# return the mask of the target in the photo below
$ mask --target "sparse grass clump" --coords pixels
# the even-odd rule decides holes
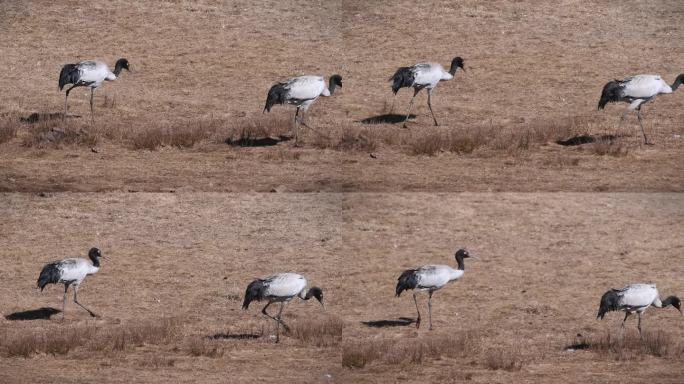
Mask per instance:
[[[78,127],[69,121],[64,122],[60,119],[47,119],[40,120],[36,123],[28,126],[28,133],[22,137],[22,145],[26,147],[48,148],[46,147],[61,148],[65,145],[85,146],[92,147],[98,143],[99,136],[94,129],[90,127]]]
[[[191,338],[187,341],[186,350],[189,355],[196,357],[201,357],[201,356],[213,358],[218,358],[224,355],[225,351],[221,343],[215,340],[210,339],[206,337],[195,336]]]
[[[340,130],[326,134],[319,132],[312,132],[312,143],[315,147],[323,149],[331,149],[341,151],[362,151],[369,152],[377,149],[378,145],[377,137],[372,133],[371,129],[351,126],[345,126]]]
[[[523,363],[518,352],[505,349],[494,349],[486,352],[484,361],[487,368],[493,370],[519,371],[522,367]]]
[[[600,139],[591,144],[590,149],[591,153],[601,156],[609,156],[620,157],[624,156],[628,154],[628,147],[625,143],[619,142],[615,140],[609,139]]]
[[[684,357],[684,343],[662,331],[659,330],[654,332],[644,332],[643,339],[636,334],[629,333],[622,337],[613,335],[609,332],[598,336],[578,337],[573,344],[568,348],[581,349],[586,349],[594,352],[603,357],[621,361],[637,360],[649,355],[661,358],[675,358],[680,359]]]
[[[155,150],[162,147],[185,148],[191,148],[196,144],[211,139],[224,124],[219,120],[195,120],[169,126],[155,125],[141,131],[132,133],[130,138],[131,146],[135,149],[142,149]]]
[[[18,122],[8,118],[2,118],[0,121],[0,144],[7,142],[13,139],[17,136],[18,126]]]
[[[227,131],[219,141],[230,143],[238,143],[241,145],[248,146],[250,141],[266,138],[277,138],[288,137],[292,131],[293,123],[287,115],[270,114],[249,118],[242,118],[234,120],[228,127]],[[306,127],[300,127],[300,134],[306,130]]]
[[[326,347],[338,345],[342,339],[343,322],[340,318],[333,316],[327,316],[321,319],[308,319],[297,321],[292,327],[291,332],[291,336],[308,344],[314,345],[318,347]]]
[[[52,326],[36,330],[6,332],[0,340],[0,354],[9,357],[28,357],[37,354],[65,355],[74,350],[80,349],[91,352],[102,352],[107,353],[125,350],[130,347],[140,346],[146,343],[155,344],[164,342],[176,334],[177,322],[169,319],[160,319],[155,321],[112,326],[79,325],[69,326]]]
[[[418,364],[430,359],[437,359],[443,357],[449,357],[454,358],[472,354],[477,352],[477,335],[471,332],[464,332],[451,335],[433,336],[416,339],[388,340],[373,340],[357,342],[346,344],[343,348],[342,365],[349,368],[362,368],[374,361],[378,361],[396,365],[408,363]]]

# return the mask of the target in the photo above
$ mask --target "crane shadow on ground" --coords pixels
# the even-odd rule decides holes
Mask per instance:
[[[361,323],[369,327],[373,327],[380,328],[389,327],[408,326],[416,323],[416,320],[412,318],[402,317],[397,318],[399,319],[389,320],[363,321]]]
[[[31,124],[33,124],[44,121],[59,120],[63,119],[64,115],[62,112],[48,113],[39,113],[35,112],[25,117],[21,117],[20,121]],[[67,115],[67,118],[81,118],[81,115]]]
[[[259,147],[274,146],[280,143],[292,140],[292,137],[290,136],[281,135],[276,137],[259,137],[251,138],[249,137],[245,138],[234,139],[229,138],[225,140],[225,143],[232,146],[241,147]]]
[[[599,135],[595,136],[591,135],[580,135],[569,138],[565,140],[559,140],[555,143],[564,146],[577,146],[590,143],[599,142],[611,142],[615,140],[621,136],[617,135],[607,134],[609,135]]]
[[[393,124],[402,123],[405,121],[416,118],[416,114],[410,114],[407,120],[405,114],[381,114],[383,115],[372,116],[359,121],[363,124]]]
[[[42,307],[42,308],[31,310],[16,312],[10,314],[5,316],[5,319],[12,321],[39,320],[48,320],[52,316],[56,314],[61,313],[61,310],[49,307]]]
[[[250,333],[227,333],[221,332],[213,335],[206,336],[207,338],[216,340],[219,339],[235,339],[239,340],[250,339],[256,339],[262,337],[262,334]]]

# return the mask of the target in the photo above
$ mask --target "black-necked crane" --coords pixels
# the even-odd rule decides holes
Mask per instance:
[[[59,80],[59,86],[60,92],[68,83],[73,85],[66,90],[65,100],[64,119],[67,115],[67,108],[68,96],[71,90],[76,87],[89,87],[91,91],[90,102],[91,118],[94,122],[93,102],[94,94],[94,90],[98,87],[105,81],[113,81],[118,77],[123,69],[130,71],[128,59],[123,58],[119,58],[116,63],[113,71],[110,70],[104,62],[88,60],[73,64],[65,64],[61,70]]]
[[[407,115],[402,126],[405,128],[416,96],[423,88],[427,88],[428,97],[427,102],[434,121],[435,126],[439,125],[433,111],[431,104],[432,91],[441,81],[445,81],[453,79],[457,69],[461,67],[465,72],[464,61],[461,57],[455,57],[452,61],[449,71],[445,71],[441,64],[435,63],[420,63],[410,67],[400,67],[388,81],[392,81],[392,90],[395,97],[398,91],[404,87],[414,87],[414,94],[409,104]]]
[[[638,317],[638,328],[640,336],[642,332],[641,323],[641,319],[642,315],[648,307],[653,306],[659,308],[663,308],[671,305],[684,315],[681,308],[681,303],[679,298],[675,296],[670,296],[661,301],[658,291],[655,284],[632,284],[619,289],[612,289],[606,292],[601,298],[597,319],[603,319],[606,313],[612,311],[625,311],[625,316],[622,323],[621,331],[624,331],[625,323],[627,319],[631,314],[636,313]]]
[[[457,264],[457,270],[447,265],[428,265],[415,269],[406,270],[399,276],[396,288],[396,295],[398,298],[404,290],[414,289],[413,297],[417,312],[416,328],[420,327],[421,317],[416,297],[417,291],[428,291],[429,327],[432,331],[431,310],[431,300],[433,293],[446,285],[450,282],[457,280],[463,276],[464,272],[464,259],[471,257],[468,251],[464,249],[460,249],[455,253],[455,257]]]
[[[317,299],[325,309],[323,302],[323,293],[321,288],[315,287],[308,288],[307,280],[301,275],[294,273],[278,273],[262,279],[256,279],[249,284],[246,290],[242,308],[247,310],[252,301],[267,301],[261,312],[267,317],[276,322],[276,343],[279,342],[279,326],[282,325],[287,332],[289,328],[284,322],[281,317],[285,305],[290,302],[293,298],[298,297],[303,300],[308,300],[313,297]],[[281,303],[277,316],[271,316],[266,310],[271,304],[277,302]]]
[[[669,94],[676,90],[684,81],[684,74],[680,74],[673,83],[672,85],[668,85],[659,75],[639,75],[619,80],[609,81],[603,88],[602,93],[598,105],[599,110],[603,109],[608,102],[627,102],[629,105],[622,115],[620,121],[620,126],[630,111],[636,111],[638,120],[644,139],[644,144],[651,144],[646,137],[642,121],[641,111],[641,107],[660,94]]]
[[[327,87],[323,77],[317,76],[303,76],[291,78],[285,81],[276,83],[269,89],[265,106],[263,112],[269,112],[274,105],[279,104],[288,104],[296,106],[296,110],[294,118],[295,144],[298,144],[298,123],[310,128],[304,120],[304,116],[311,105],[321,96],[327,97],[332,96],[337,86],[342,87],[342,77],[336,74],[329,77],[329,81]],[[298,120],[301,109],[302,115]]]
[[[90,248],[88,255],[90,261],[83,258],[69,258],[47,264],[42,269],[37,282],[38,287],[42,290],[49,284],[64,284],[64,290],[62,316],[63,319],[66,305],[68,288],[73,285],[74,298],[74,302],[85,310],[93,317],[97,317],[97,315],[77,301],[77,293],[80,285],[87,276],[99,272],[100,264],[99,258],[103,257],[99,248]]]

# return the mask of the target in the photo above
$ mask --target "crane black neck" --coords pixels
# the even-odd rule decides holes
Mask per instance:
[[[331,77],[329,80],[329,91],[330,95],[334,95],[333,94],[335,90],[337,85],[336,84],[334,81],[335,80]]]
[[[123,67],[118,61],[113,71],[114,75],[117,77],[119,77],[120,74],[123,68]]]
[[[675,80],[671,86],[672,91],[675,91],[683,82],[684,84],[684,74],[680,74]]]
[[[458,270],[460,270],[464,271],[464,258],[461,256],[456,256],[456,260],[458,265]]]
[[[458,67],[457,66],[452,64],[448,72],[453,76],[454,76],[456,72]]]
[[[89,257],[92,262],[93,266],[98,267],[100,266],[99,258],[97,256],[93,255],[89,255]]]

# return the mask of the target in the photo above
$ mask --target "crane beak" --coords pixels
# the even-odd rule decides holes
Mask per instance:
[[[324,312],[326,310],[325,305],[323,302],[320,302],[321,305]]]

